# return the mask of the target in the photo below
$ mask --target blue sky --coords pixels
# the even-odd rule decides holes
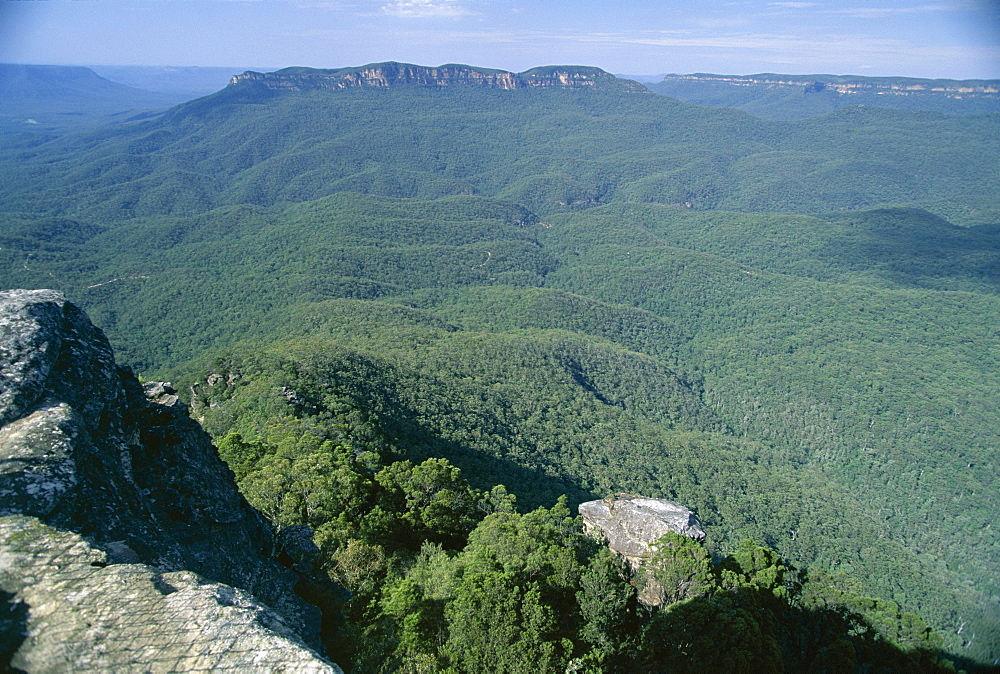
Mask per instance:
[[[735,74],[766,72],[1000,79],[1000,0],[818,0],[812,1],[698,0],[265,0],[0,0],[0,61],[25,63],[269,67],[293,65],[336,67],[391,60],[431,65],[454,62],[519,71],[543,64],[593,64],[614,73],[639,74],[708,72]]]

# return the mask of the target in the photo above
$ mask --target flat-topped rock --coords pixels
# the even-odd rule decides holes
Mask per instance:
[[[590,89],[647,95],[651,93],[645,86],[633,81],[616,77],[596,67],[566,65],[542,66],[521,73],[457,64],[449,64],[433,67],[397,62],[385,62],[335,69],[319,69],[300,67],[291,67],[268,73],[249,71],[232,77],[229,90],[253,88],[274,91],[339,90],[361,88],[385,88],[407,86],[441,89],[459,86],[504,90],[535,88]]]
[[[705,533],[693,511],[675,502],[663,499],[648,498],[629,494],[618,494],[605,499],[580,504],[579,511],[589,532],[600,532],[612,550],[634,562],[647,558],[654,552],[652,544],[666,533],[671,532],[689,537],[698,541],[705,539]]]

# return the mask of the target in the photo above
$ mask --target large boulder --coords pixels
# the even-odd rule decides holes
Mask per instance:
[[[598,533],[604,537],[612,550],[629,560],[635,565],[650,557],[655,550],[654,543],[666,533],[673,532],[699,541],[705,539],[705,533],[693,511],[676,502],[627,494],[618,494],[601,500],[581,503],[579,509],[586,529],[592,533]]]
[[[130,671],[167,670],[166,661],[216,668],[280,669],[274,658],[286,658],[290,666],[303,671],[339,671],[322,656],[321,612],[298,595],[330,596],[329,580],[311,574],[306,541],[297,540],[293,550],[285,550],[267,522],[238,492],[233,475],[168,384],[141,385],[129,370],[116,366],[108,341],[81,311],[56,291],[0,291],[0,612],[0,669]],[[180,659],[189,656],[213,656],[196,662]]]
[[[619,494],[601,500],[581,503],[579,509],[586,530],[593,535],[602,537],[611,549],[629,563],[633,571],[633,582],[637,589],[639,601],[648,606],[659,606],[687,595],[693,586],[692,579],[674,575],[669,577],[661,573],[661,564],[654,559],[659,540],[670,532],[701,542],[706,536],[694,512],[676,502],[627,494]],[[675,546],[676,541],[666,543]]]

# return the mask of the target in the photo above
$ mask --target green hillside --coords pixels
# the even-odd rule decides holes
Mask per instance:
[[[456,194],[478,194],[512,200],[541,215],[615,202],[690,204],[693,209],[813,213],[904,204],[923,207],[959,225],[996,222],[997,207],[989,197],[997,186],[1000,130],[996,116],[947,117],[931,114],[845,109],[825,118],[786,123],[766,122],[735,111],[711,111],[657,96],[599,90],[449,88],[441,90],[410,86],[329,91],[306,90],[283,93],[245,83],[178,107],[161,119],[123,129],[114,128],[9,150],[2,155],[16,165],[0,205],[5,210],[68,216],[108,222],[157,215],[192,215],[221,205],[294,203],[344,191],[423,199]]]
[[[411,582],[423,589],[409,599],[340,577],[359,597],[352,616],[370,653],[404,657],[403,605],[422,596],[454,624],[463,590],[432,590],[420,564],[471,564],[476,522],[509,508],[495,486],[503,484],[522,512],[624,491],[678,500],[698,512],[716,562],[736,553],[748,537],[808,573],[856,579],[851,596],[881,598],[860,613],[889,644],[910,644],[887,615],[918,614],[941,636],[945,653],[964,666],[1000,658],[1000,541],[992,527],[998,494],[996,409],[1000,409],[1000,214],[995,200],[1000,169],[1000,118],[852,109],[796,122],[763,121],[740,112],[700,108],[632,89],[425,87],[276,91],[244,82],[148,121],[55,138],[22,136],[1,140],[0,272],[4,286],[60,288],[108,332],[120,358],[150,377],[168,376],[191,395],[195,413],[215,437],[252,501],[281,523],[311,523],[342,574],[350,552],[387,555],[380,583]],[[441,458],[460,470],[478,514],[454,506],[437,526],[410,511],[411,546],[394,554],[389,514],[406,508],[371,482],[395,460],[420,464]],[[457,632],[437,632],[443,649],[404,658],[467,663]],[[573,658],[582,657],[580,632],[563,625],[547,635],[563,634]],[[773,637],[786,667],[803,667],[785,637]],[[451,563],[420,551],[420,536],[451,551]],[[857,663],[872,663],[875,652],[852,642]],[[564,646],[537,646],[557,663]],[[364,526],[345,515],[350,501]]]

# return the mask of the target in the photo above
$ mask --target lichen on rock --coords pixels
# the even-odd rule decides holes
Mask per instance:
[[[285,551],[266,520],[245,501],[210,441],[168,384],[154,383],[143,387],[129,370],[116,366],[109,342],[80,309],[52,290],[0,291],[0,596],[9,615],[0,622],[0,670],[12,667],[29,671],[179,671],[193,669],[340,671],[322,655],[320,610],[297,596],[297,586],[325,586],[327,596],[336,596],[338,589],[322,577],[310,575],[312,566],[296,557],[309,546],[302,539]]]

